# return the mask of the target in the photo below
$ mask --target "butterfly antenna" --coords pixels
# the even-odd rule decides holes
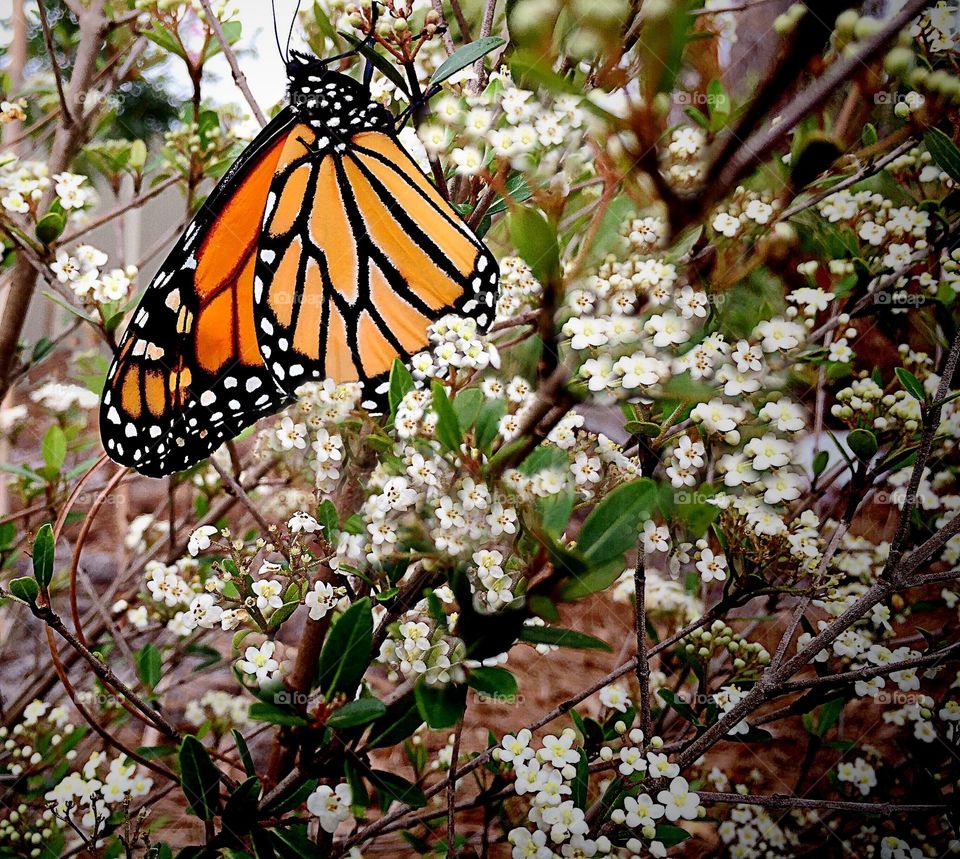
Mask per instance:
[[[301,4],[301,0],[298,0],[293,16],[292,16],[288,33],[286,45],[287,51],[286,51],[288,59],[289,57],[289,52],[292,35],[294,29]]]
[[[288,57],[284,55],[284,52],[280,41],[275,0],[271,0],[271,6],[273,23],[273,27],[277,49],[280,56],[286,64]]]

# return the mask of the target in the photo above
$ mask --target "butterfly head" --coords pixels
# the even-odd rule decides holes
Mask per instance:
[[[324,59],[291,50],[287,66],[289,103],[295,112],[303,116],[304,120],[319,128],[339,134],[346,128],[352,133],[366,130],[392,128],[392,117],[382,106],[372,103],[368,89],[360,82],[331,68],[329,59]]]

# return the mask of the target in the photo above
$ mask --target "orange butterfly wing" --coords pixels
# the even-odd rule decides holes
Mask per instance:
[[[287,138],[266,208],[257,260],[254,299],[260,349],[280,386],[291,393],[304,381],[329,377],[339,382],[362,381],[366,405],[382,409],[385,401],[385,381],[395,358],[412,355],[428,346],[427,327],[447,312],[473,315],[484,328],[492,321],[494,296],[499,272],[494,258],[429,181],[388,128],[361,130],[332,145],[322,132],[305,126]]]
[[[279,410],[289,401],[264,366],[254,328],[253,281],[261,219],[279,158],[294,120],[290,113],[282,113],[255,140],[216,187],[154,277],[121,340],[106,382],[100,412],[101,435],[106,452],[116,461],[151,476],[160,476],[191,467],[261,416]]]

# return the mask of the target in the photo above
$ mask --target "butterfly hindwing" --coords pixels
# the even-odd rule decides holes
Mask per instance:
[[[364,383],[364,403],[383,407],[383,384],[396,357],[406,357],[427,347],[427,326],[447,312],[473,315],[484,328],[492,319],[498,269],[495,260],[407,154],[394,134],[392,118],[366,103],[354,81],[329,73],[320,91],[327,114],[319,121],[302,120],[288,136],[269,194],[258,253],[254,293],[257,334],[264,359],[281,387],[291,393],[305,381],[326,378]],[[343,114],[330,116],[339,104]]]
[[[100,415],[101,436],[106,450],[113,460],[151,476],[160,476],[191,467],[263,415],[277,411],[289,401],[263,363],[255,335],[253,309],[253,279],[262,214],[293,117],[287,109],[262,131],[218,184],[154,277],[124,334],[106,381]]]

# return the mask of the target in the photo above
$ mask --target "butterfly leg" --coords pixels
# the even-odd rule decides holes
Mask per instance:
[[[428,89],[427,91],[416,98],[407,106],[395,120],[395,128],[398,133],[401,130],[409,119],[411,115],[425,105],[428,101],[442,90],[442,85],[436,84]]]

